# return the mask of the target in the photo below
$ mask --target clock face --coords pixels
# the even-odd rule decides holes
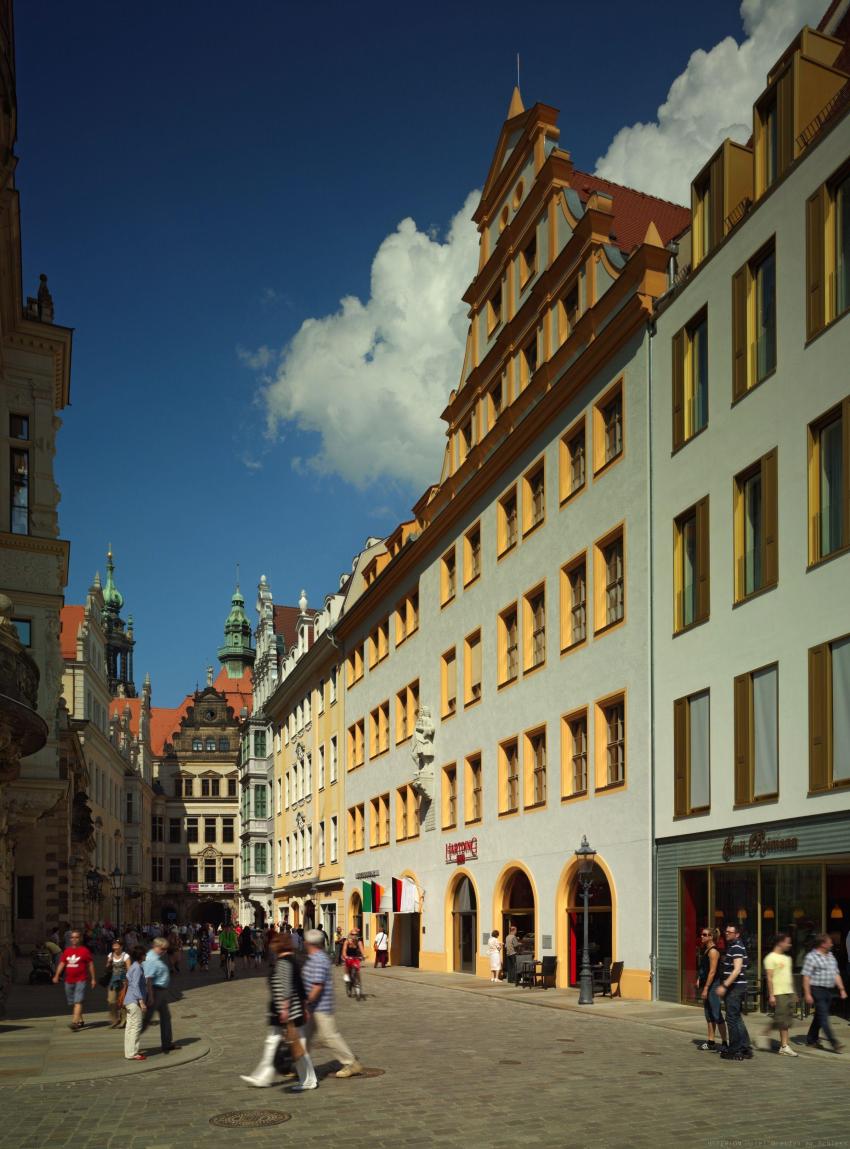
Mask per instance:
[[[206,719],[211,721],[216,719],[216,711],[212,709],[208,709],[205,715]]]

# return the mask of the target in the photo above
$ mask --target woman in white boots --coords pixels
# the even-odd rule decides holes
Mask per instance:
[[[318,1082],[312,1062],[306,1051],[304,1032],[306,1021],[304,1013],[304,991],[299,972],[293,957],[293,947],[290,934],[274,935],[269,942],[269,951],[274,960],[269,976],[271,995],[269,1023],[270,1027],[260,1062],[251,1075],[241,1075],[241,1080],[255,1087],[268,1087],[274,1084],[276,1076],[275,1055],[282,1039],[289,1044],[298,1080],[292,1091],[299,1092],[317,1088]]]

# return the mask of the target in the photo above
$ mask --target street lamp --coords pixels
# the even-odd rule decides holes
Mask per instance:
[[[120,916],[120,904],[123,887],[124,876],[119,866],[117,864],[109,876],[112,887],[115,904],[115,919],[114,923],[116,930],[120,930],[121,925]]]
[[[582,961],[580,976],[580,990],[578,1004],[584,1005],[593,1004],[593,989],[589,955],[588,931],[589,915],[588,904],[592,879],[592,874],[596,852],[588,843],[586,835],[583,835],[581,845],[575,852],[578,863],[578,879],[582,887],[584,920],[583,927],[583,938]]]

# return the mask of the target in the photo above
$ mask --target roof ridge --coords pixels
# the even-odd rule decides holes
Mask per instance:
[[[678,203],[667,199],[609,179],[595,174],[574,169],[573,176],[585,176],[609,185],[629,192],[634,195],[638,195],[644,198],[652,200],[656,202],[665,204],[676,209],[689,212],[690,208],[686,205]]]

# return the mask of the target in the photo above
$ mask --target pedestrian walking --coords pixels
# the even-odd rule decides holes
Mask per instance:
[[[253,932],[253,954],[255,967],[260,968],[264,959],[266,946],[264,935],[262,929],[255,929]]]
[[[375,968],[386,968],[388,960],[389,938],[384,929],[380,929],[376,935],[374,940],[375,960],[374,964]]]
[[[769,1005],[774,1011],[773,1025],[779,1030],[780,1042],[779,1054],[794,1057],[799,1056],[789,1046],[789,1033],[796,997],[794,989],[792,960],[789,953],[791,946],[791,934],[781,931],[775,937],[772,950],[763,960],[763,966],[766,975]]]
[[[499,930],[493,929],[488,940],[488,947],[489,962],[491,973],[491,983],[495,983],[499,980],[499,976],[502,969],[502,944],[499,937]]]
[[[211,948],[209,931],[205,924],[202,928],[198,936],[197,942],[198,952],[198,963],[201,970],[207,972],[209,967],[210,951]]]
[[[177,1048],[173,1041],[169,999],[170,968],[165,956],[168,951],[168,941],[162,937],[155,937],[151,947],[144,959],[144,971],[149,990],[149,1006],[143,1024],[143,1033],[150,1026],[154,1013],[159,1014],[161,1049],[164,1055]]]
[[[728,1049],[721,1052],[721,1057],[738,1061],[752,1058],[751,1040],[741,1012],[746,999],[748,984],[747,976],[748,956],[737,926],[729,924],[725,930],[726,949],[723,956],[721,982],[716,991],[718,996],[725,1000],[728,1037]]]
[[[342,965],[342,951],[345,940],[345,934],[341,926],[336,927],[334,942],[335,954],[335,960],[337,966]]]
[[[228,924],[223,927],[219,936],[220,958],[222,968],[226,980],[231,980],[235,978],[235,963],[239,948],[238,937],[232,925]]]
[[[112,948],[106,959],[106,973],[109,977],[107,984],[107,1001],[111,1020],[110,1028],[123,1028],[126,1023],[126,1015],[123,1009],[118,1004],[118,997],[124,985],[131,962],[130,956],[124,949],[120,939],[115,939],[112,944]]]
[[[183,941],[178,931],[174,928],[170,933],[167,940],[169,957],[169,963],[173,972],[179,975],[183,949]]]
[[[506,979],[510,984],[515,984],[516,980],[516,960],[520,947],[520,940],[518,936],[516,925],[510,925],[508,933],[504,945]]]
[[[90,949],[82,944],[82,933],[77,930],[71,930],[69,936],[69,944],[62,952],[53,981],[57,985],[64,972],[66,1002],[72,1009],[71,1031],[78,1031],[84,1027],[83,1006],[87,983],[94,989],[97,983],[93,956]]]
[[[715,1035],[718,1030],[722,1041],[721,1052],[728,1049],[727,1028],[723,1020],[721,1000],[717,993],[720,982],[720,951],[717,945],[720,937],[720,930],[707,928],[701,929],[697,988],[704,1010],[707,1026],[707,1040],[696,1047],[701,1051],[717,1051]]]
[[[249,969],[253,955],[253,932],[251,928],[246,926],[242,930],[238,937],[239,952],[242,959],[244,968]]]
[[[309,1050],[316,1043],[323,1044],[334,1052],[342,1064],[342,1068],[334,1075],[339,1078],[346,1078],[362,1074],[363,1068],[339,1032],[334,1014],[333,974],[330,960],[325,950],[324,940],[320,930],[308,930],[305,935],[307,958],[301,972],[306,994],[307,1030],[307,1045]]]
[[[124,1059],[137,1061],[146,1060],[146,1055],[140,1051],[140,1041],[143,1025],[143,1020],[148,1007],[148,986],[143,967],[146,952],[144,946],[138,945],[131,950],[130,957],[131,961],[126,978],[126,987],[124,993],[123,1006],[126,1011],[126,1025],[124,1035]]]
[[[814,1007],[814,1016],[806,1040],[806,1046],[821,1048],[820,1037],[821,1030],[831,1043],[835,1053],[841,1053],[844,1047],[835,1037],[830,1024],[829,1010],[833,992],[837,988],[841,999],[846,1001],[847,995],[832,949],[833,943],[828,933],[817,934],[815,947],[806,956],[802,969],[802,981],[804,997],[807,1004]]]
[[[274,960],[269,973],[271,1000],[268,1031],[260,1061],[251,1075],[241,1075],[241,1080],[252,1086],[262,1088],[272,1086],[276,1078],[275,1059],[281,1040],[286,1040],[289,1045],[299,1082],[292,1089],[297,1092],[315,1089],[318,1083],[313,1064],[306,1047],[304,1029],[305,1022],[303,985],[293,957],[291,935],[278,935],[269,940],[269,950]]]

